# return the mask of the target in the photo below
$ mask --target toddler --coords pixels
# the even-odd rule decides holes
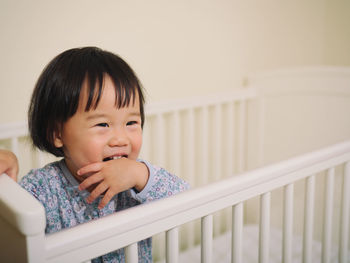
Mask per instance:
[[[40,76],[33,92],[29,108],[28,119],[30,135],[34,145],[40,149],[63,159],[46,165],[42,168],[33,170],[22,178],[19,184],[43,204],[46,214],[46,233],[51,233],[102,217],[143,203],[169,196],[188,189],[188,183],[164,170],[138,158],[142,142],[142,128],[145,120],[144,113],[144,98],[140,82],[126,62],[116,55],[95,47],[86,47],[67,50],[60,54],[49,63]],[[139,262],[152,262],[151,238],[138,242],[138,252]],[[124,262],[124,249],[119,250],[94,259],[93,262]]]

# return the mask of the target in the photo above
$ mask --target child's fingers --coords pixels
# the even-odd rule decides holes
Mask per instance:
[[[97,173],[85,179],[79,186],[79,190],[84,190],[91,186],[91,185],[101,182],[103,180],[103,176],[101,174]]]
[[[103,163],[100,163],[99,162],[95,163],[89,164],[79,169],[77,172],[78,175],[83,175],[85,174],[97,172],[101,170],[102,166]]]
[[[91,192],[89,196],[88,196],[86,201],[89,203],[91,203],[99,196],[108,189],[108,185],[103,182],[105,181],[103,181],[99,184],[98,184],[96,188]]]
[[[106,206],[116,193],[114,193],[110,188],[104,195],[104,196],[99,204],[98,208],[101,209]]]

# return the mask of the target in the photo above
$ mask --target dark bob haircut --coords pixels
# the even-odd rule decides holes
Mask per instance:
[[[63,152],[61,148],[56,148],[54,144],[55,133],[59,132],[63,124],[76,113],[79,104],[79,100],[84,81],[87,83],[89,95],[85,111],[97,108],[103,89],[103,80],[105,74],[109,75],[114,83],[116,96],[116,107],[119,108],[125,107],[134,102],[138,95],[140,103],[141,124],[143,127],[144,121],[144,98],[141,84],[136,75],[128,64],[118,56],[110,52],[102,50],[96,47],[85,47],[81,48],[76,48],[65,51],[54,58],[46,67],[41,74],[35,86],[30,102],[28,114],[28,123],[30,135],[34,146],[41,150],[49,152],[58,157],[63,157]]]

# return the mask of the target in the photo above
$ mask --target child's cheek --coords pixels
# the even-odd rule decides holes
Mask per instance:
[[[142,143],[142,138],[137,144],[136,146],[135,144],[135,156],[136,154],[135,159],[139,158],[138,157],[141,149]]]

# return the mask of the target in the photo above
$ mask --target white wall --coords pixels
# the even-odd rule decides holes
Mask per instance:
[[[125,1],[108,0],[102,1],[83,0],[71,1],[50,1],[0,0],[0,7],[0,73],[0,123],[25,119],[29,99],[36,80],[44,66],[56,55],[66,49],[79,46],[95,45],[119,54],[134,68],[146,88],[148,101],[157,101],[177,97],[182,97],[227,90],[240,87],[244,76],[249,73],[261,70],[304,65],[318,65],[327,64],[350,65],[350,52],[345,54],[350,44],[350,20],[348,15],[349,5],[347,1],[313,0],[303,1],[252,0],[244,1],[220,0],[190,0],[168,1],[155,0],[143,1],[139,0]]]

